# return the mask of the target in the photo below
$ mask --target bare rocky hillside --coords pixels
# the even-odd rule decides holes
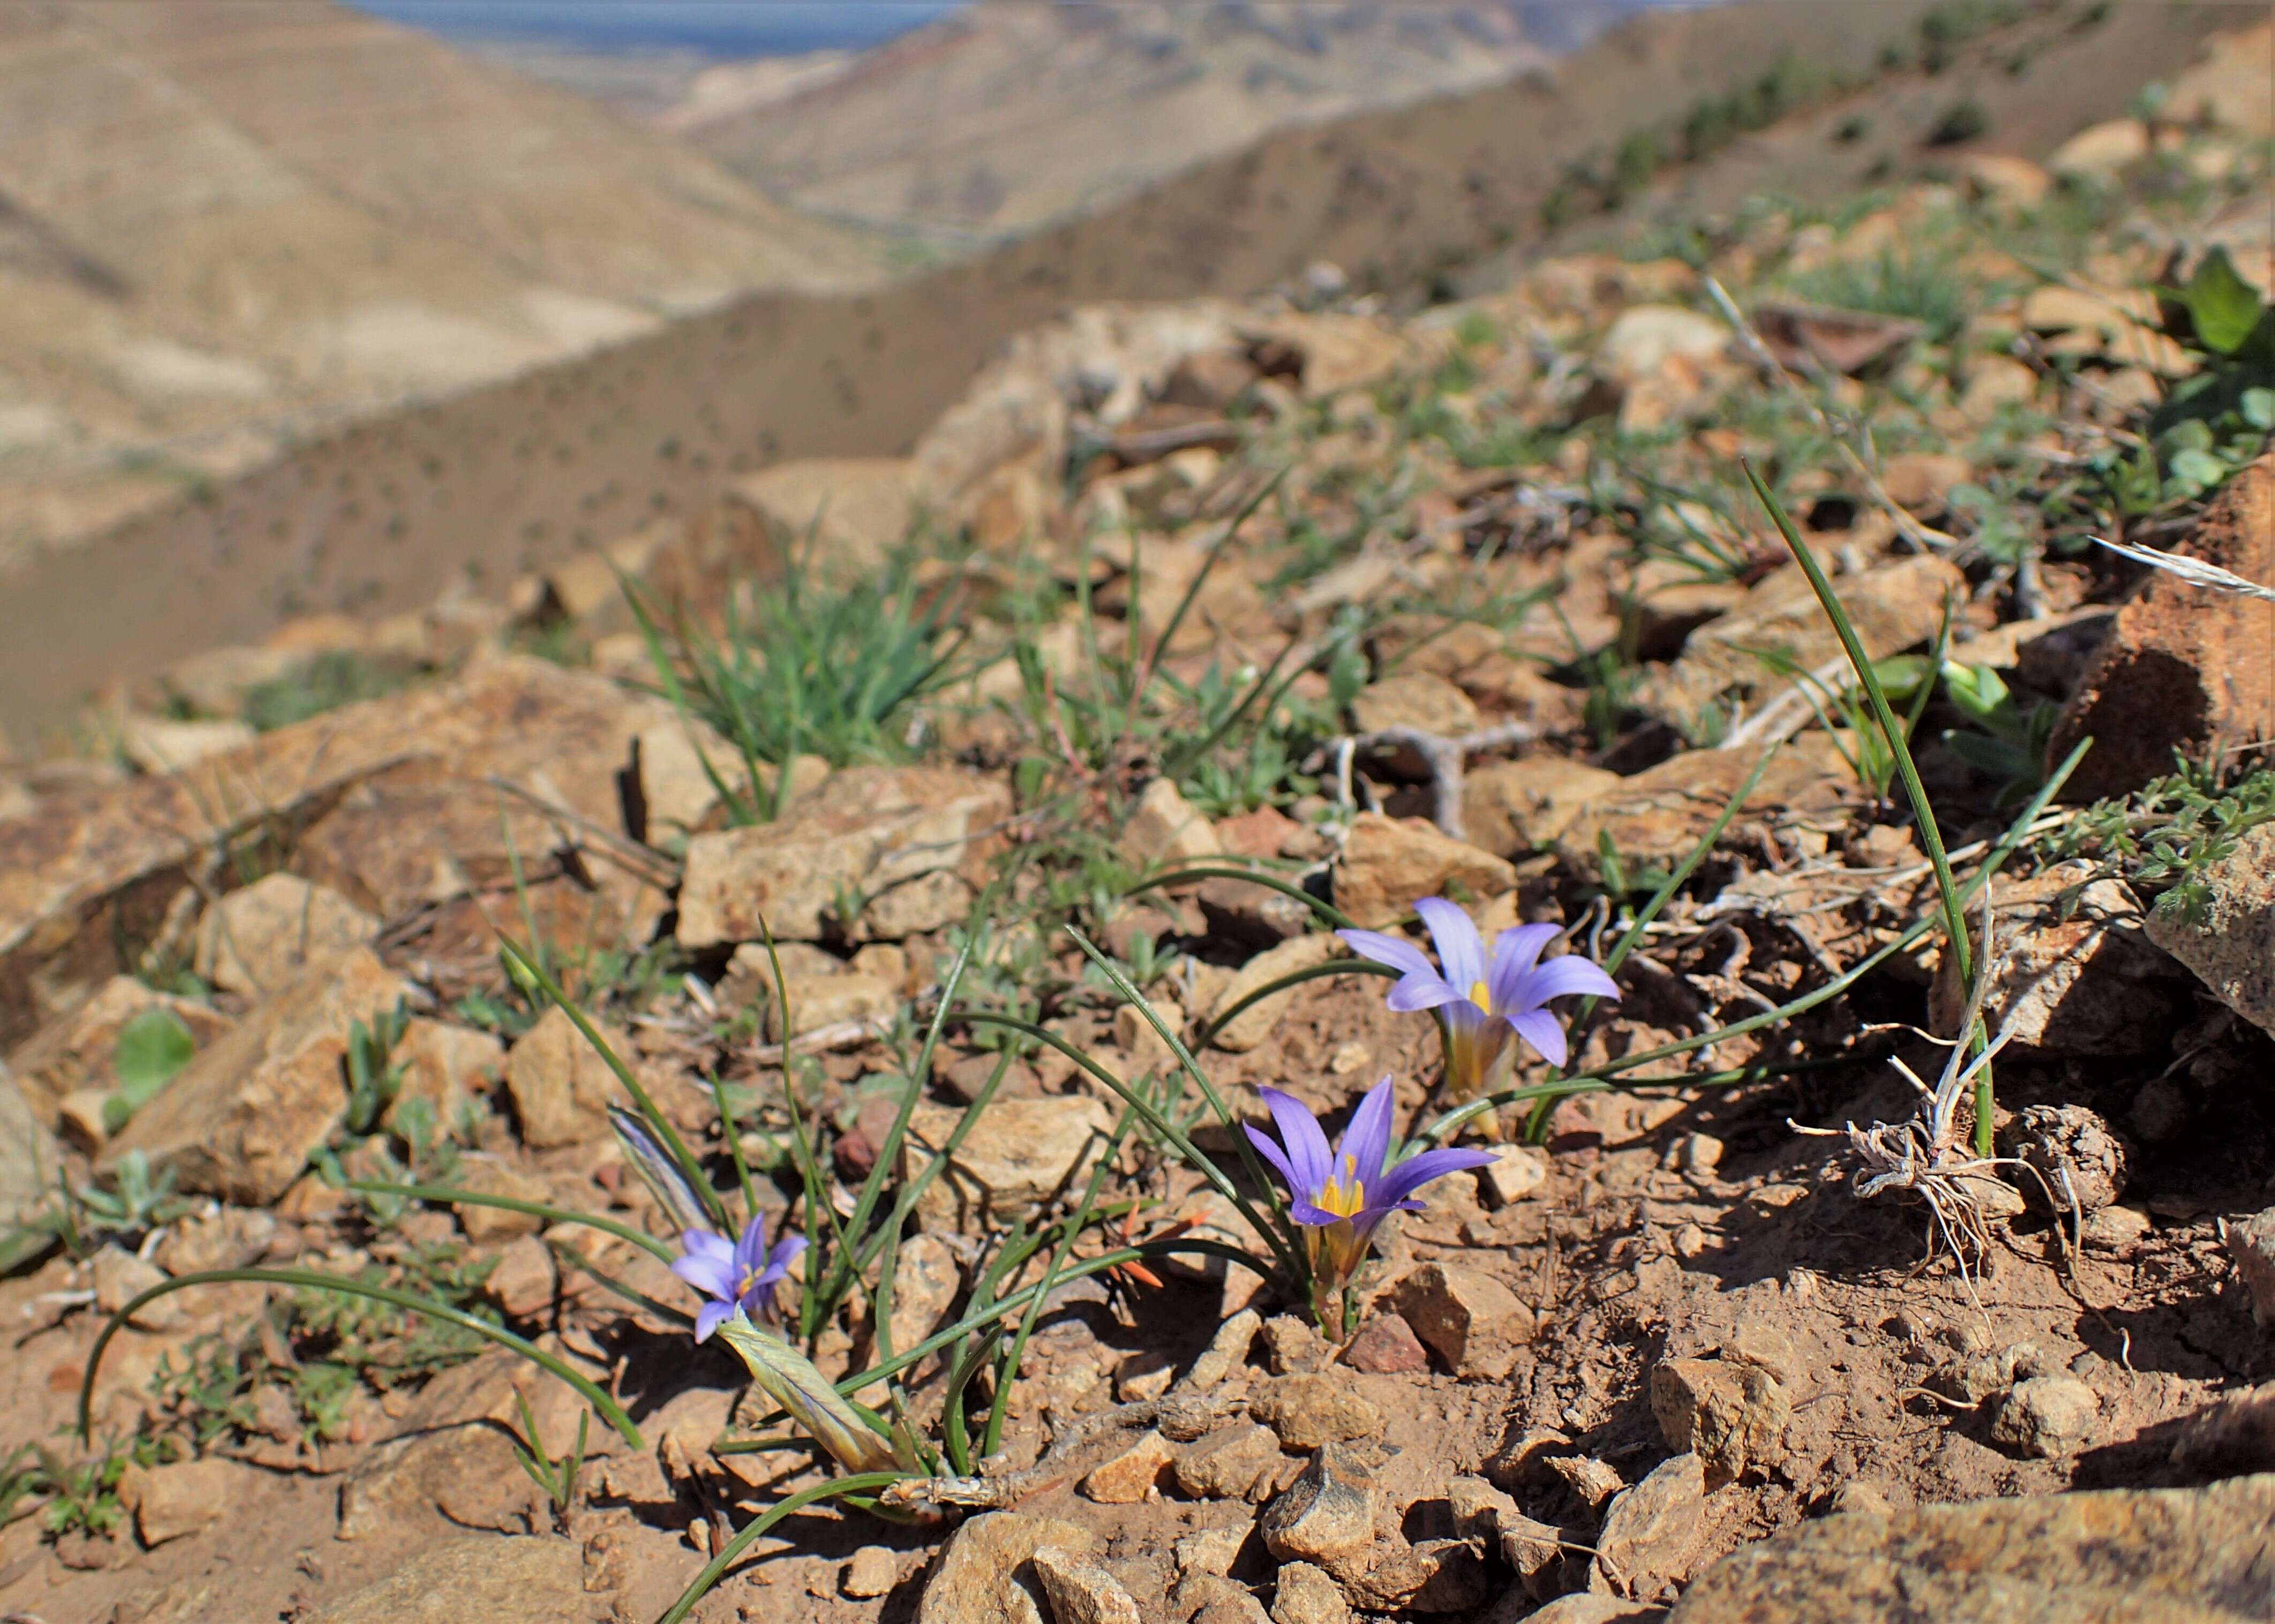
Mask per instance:
[[[1052,5],[1021,0],[980,0],[903,38],[855,57],[833,56],[800,76],[768,64],[714,68],[658,120],[756,185],[816,213],[964,244],[999,238],[1118,200],[1159,179],[1293,124],[1317,123],[1364,109],[1457,94],[1546,63],[1508,4],[1447,0],[1421,4]]]
[[[786,211],[693,153],[597,106],[456,55],[428,38],[320,0],[192,0],[162,5],[32,0],[0,13],[0,570],[42,545],[78,535],[260,463],[339,420],[503,377],[631,337],[753,289],[841,287],[873,277],[873,265],[836,232]]]
[[[1281,135],[1193,170],[1130,200],[959,265],[858,297],[762,295],[571,363],[317,436],[238,477],[193,483],[183,499],[28,564],[0,585],[0,719],[21,736],[57,721],[96,686],[218,641],[258,638],[286,617],[316,609],[410,608],[461,575],[490,583],[703,507],[730,478],[788,456],[895,454],[906,449],[1009,336],[1083,300],[1249,294],[1332,261],[1357,285],[1410,298],[1432,285],[1447,290],[1497,246],[1521,255],[1623,216],[1584,212],[1552,228],[1546,207],[1644,132],[1673,159],[1691,110],[1738,98],[1774,123],[1658,173],[1651,186],[1729,195],[1728,172],[1822,204],[1893,178],[1942,171],[1969,153],[2044,157],[2078,129],[2120,115],[2145,79],[2188,72],[2206,32],[2257,18],[2250,5],[2053,6],[1961,12],[1972,21],[1928,64],[1922,26],[1952,9],[1922,0],[1874,5],[1866,32],[1851,5],[1834,0],[1657,14],[1636,19],[1537,78]],[[1989,126],[1966,143],[1928,144],[1937,117],[1961,98],[1980,102]],[[1795,110],[1759,91],[1797,67],[1815,95]],[[1860,141],[1833,140],[1852,116],[1870,126]]]

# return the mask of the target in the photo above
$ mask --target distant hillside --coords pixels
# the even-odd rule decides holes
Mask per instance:
[[[427,38],[319,0],[20,0],[0,9],[0,555],[87,529],[253,463],[337,418],[509,374],[656,328],[665,320],[754,290],[842,287],[874,273],[842,232],[794,216],[702,158],[607,110],[461,57]]]
[[[1546,62],[1548,55],[1503,0],[1425,0],[1421,3],[1052,5],[1029,0],[983,0],[871,51],[815,62],[803,76],[770,63],[722,65],[697,79],[684,102],[658,119],[752,182],[820,215],[958,238],[1002,237],[1130,193],[1161,178],[1289,126],[1488,85]],[[1601,0],[1576,0],[1558,9],[1557,26],[1571,33],[1616,10]]]
[[[0,724],[22,731],[62,715],[88,690],[223,642],[256,640],[284,618],[319,610],[412,608],[462,575],[490,584],[705,505],[730,478],[790,457],[901,454],[1010,336],[1087,301],[1249,293],[1331,259],[1359,284],[1404,293],[1447,280],[1498,248],[1521,253],[1550,240],[1543,213],[1576,166],[1600,165],[1636,132],[1679,125],[1699,101],[1749,93],[1782,52],[1866,85],[1654,182],[1707,203],[1754,182],[1826,200],[1952,164],[1969,145],[1931,145],[1915,120],[1971,93],[1990,123],[1974,147],[2040,155],[2097,121],[2119,117],[2143,84],[2188,67],[2210,32],[2260,22],[2264,4],[2046,6],[1970,42],[1942,72],[1879,66],[1887,49],[1916,48],[1935,0],[1764,0],[1758,4],[1636,18],[1546,72],[1459,96],[1278,134],[1115,205],[929,276],[852,295],[761,294],[585,359],[341,429],[233,480],[0,578]],[[1870,122],[1863,140],[1835,139],[1854,118]],[[23,253],[62,255],[67,248],[26,241]]]

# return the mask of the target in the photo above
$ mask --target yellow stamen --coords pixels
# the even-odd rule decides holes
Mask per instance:
[[[759,1272],[746,1265],[742,1272],[737,1283],[736,1294],[737,1297],[746,1295],[753,1289],[757,1280]]]
[[[1357,1175],[1355,1155],[1346,1154],[1343,1173],[1340,1178],[1331,1177],[1322,1184],[1317,1204],[1324,1211],[1346,1218],[1357,1215],[1364,1206],[1364,1187]]]
[[[1487,983],[1480,978],[1473,984],[1469,994],[1470,1001],[1481,1010],[1491,1013],[1491,999]]]

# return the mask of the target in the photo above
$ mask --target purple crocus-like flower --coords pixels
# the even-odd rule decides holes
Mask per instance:
[[[784,1234],[769,1250],[766,1243],[764,1215],[753,1215],[736,1243],[707,1230],[691,1228],[682,1232],[683,1255],[670,1265],[673,1273],[711,1299],[699,1311],[695,1326],[695,1341],[703,1342],[722,1324],[740,1311],[754,1319],[771,1323],[776,1316],[775,1288],[808,1243],[803,1236]]]
[[[1455,1149],[1432,1149],[1388,1165],[1394,1084],[1387,1075],[1363,1098],[1340,1142],[1331,1150],[1314,1114],[1291,1094],[1267,1086],[1258,1089],[1280,1132],[1279,1144],[1251,1125],[1245,1129],[1257,1150],[1278,1172],[1290,1191],[1292,1217],[1305,1228],[1312,1268],[1325,1288],[1347,1285],[1365,1256],[1372,1230],[1392,1211],[1421,1209],[1413,1193],[1440,1176],[1493,1161],[1492,1152]]]
[[[1561,995],[1590,994],[1617,1000],[1621,995],[1614,981],[1593,962],[1573,954],[1541,962],[1540,954],[1561,932],[1554,924],[1526,925],[1501,931],[1489,953],[1470,916],[1450,901],[1431,896],[1414,904],[1439,949],[1439,967],[1407,940],[1383,933],[1352,929],[1336,933],[1359,955],[1403,972],[1386,1001],[1394,1011],[1435,1010],[1443,1026],[1447,1094],[1456,1100],[1470,1099],[1498,1086],[1515,1064],[1510,1033],[1518,1034],[1549,1062],[1561,1068],[1569,1056],[1565,1031],[1546,1004]]]

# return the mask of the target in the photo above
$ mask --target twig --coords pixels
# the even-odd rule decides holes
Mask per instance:
[[[2264,601],[2275,601],[2275,591],[2215,564],[2184,555],[2136,548],[2115,542],[2096,536],[2088,538],[2098,545],[2128,559],[2171,575],[2191,586],[2230,593]]]
[[[1411,726],[1395,725],[1350,736],[1338,744],[1348,749],[1407,746],[1421,754],[1431,768],[1432,786],[1432,820],[1442,832],[1455,840],[1466,839],[1462,814],[1462,784],[1467,756],[1485,750],[1530,743],[1539,736],[1539,729],[1529,723],[1511,722],[1457,736],[1448,736]]]

